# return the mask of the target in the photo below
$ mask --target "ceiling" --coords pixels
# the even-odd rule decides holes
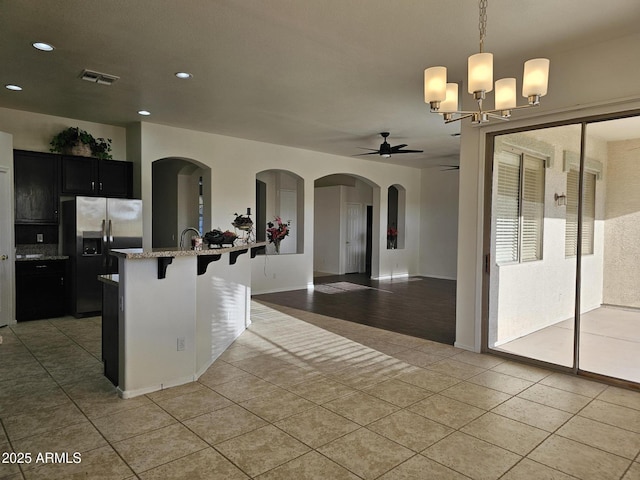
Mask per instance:
[[[3,39],[0,45],[0,83],[22,85],[23,92],[0,91],[0,106],[119,126],[145,121],[347,156],[365,152],[362,148],[379,148],[381,131],[390,131],[389,144],[407,143],[409,149],[423,149],[423,154],[395,155],[387,162],[421,168],[458,162],[460,124],[444,125],[439,115],[430,114],[422,96],[422,75],[425,67],[442,64],[449,68],[449,81],[462,81],[466,74],[466,58],[478,50],[478,3],[469,0],[151,0],[0,0],[0,29]],[[522,62],[536,56],[548,55],[638,32],[640,4],[637,0],[608,0],[604,9],[601,0],[490,0],[485,49],[514,64],[513,76],[521,75]],[[79,77],[84,68],[121,77],[111,87],[82,81]],[[57,48],[51,53],[38,52],[30,45],[36,41],[50,42]],[[194,74],[190,80],[179,80],[173,75],[180,70]],[[377,154],[359,157],[384,162]],[[143,118],[136,113],[143,108],[152,114]]]

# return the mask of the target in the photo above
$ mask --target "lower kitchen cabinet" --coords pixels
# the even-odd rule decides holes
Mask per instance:
[[[16,321],[23,321],[59,317],[65,315],[66,311],[67,290],[66,285],[66,260],[16,261]]]

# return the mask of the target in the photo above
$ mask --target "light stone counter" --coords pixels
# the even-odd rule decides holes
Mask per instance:
[[[266,246],[267,242],[258,242],[249,244],[230,247],[216,248],[209,248],[200,250],[182,249],[175,249],[165,248],[146,250],[141,248],[121,249],[113,249],[110,254],[119,258],[135,259],[154,258],[172,257],[191,256],[208,256],[259,248]]]

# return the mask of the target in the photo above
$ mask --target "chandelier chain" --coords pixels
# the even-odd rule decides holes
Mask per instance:
[[[484,42],[486,35],[487,12],[486,14],[488,0],[479,0],[479,25],[480,38],[479,49],[480,53],[484,53]]]

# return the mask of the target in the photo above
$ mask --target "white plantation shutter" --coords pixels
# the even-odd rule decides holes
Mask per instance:
[[[565,257],[577,256],[578,210],[579,186],[579,175],[578,171],[571,169],[567,174],[567,199],[566,216],[565,239]],[[593,254],[594,244],[595,204],[595,197],[596,175],[594,174],[585,172],[584,177],[583,221],[582,230],[582,255]]]
[[[595,196],[596,174],[586,173],[585,172],[583,190],[583,214],[582,237],[582,254],[585,255],[594,253],[594,235],[595,213]]]
[[[567,174],[566,212],[565,235],[565,256],[568,257],[575,256],[577,252],[578,212],[578,192],[579,188],[578,179],[578,173],[576,170],[570,169]]]
[[[498,173],[496,202],[493,209],[496,222],[496,261],[498,265],[512,263],[538,260],[542,259],[544,208],[545,160],[525,154],[519,154],[503,151],[496,155]]]
[[[530,156],[525,154],[523,160],[523,173],[522,206],[521,214],[522,220],[521,261],[527,261],[540,260],[542,257],[542,239],[544,212],[544,160]]]
[[[494,208],[496,223],[496,263],[500,264],[518,262],[520,193],[520,155],[504,152],[499,155],[498,166],[497,199]]]

